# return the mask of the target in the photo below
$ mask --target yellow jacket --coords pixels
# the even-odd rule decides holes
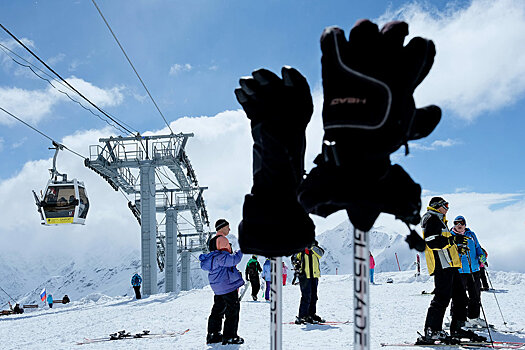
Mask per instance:
[[[454,267],[462,267],[461,262],[456,245],[450,245],[448,238],[452,236],[447,226],[447,221],[445,215],[432,207],[428,207],[427,212],[422,216],[421,225],[423,233],[423,237],[426,243],[425,252],[425,256],[429,274],[433,275],[436,270]]]
[[[303,252],[296,254],[296,259],[301,260],[301,269],[306,278],[319,278],[321,274],[320,271],[320,265],[319,260],[324,253],[323,249],[317,246],[314,246],[309,249],[308,248]]]

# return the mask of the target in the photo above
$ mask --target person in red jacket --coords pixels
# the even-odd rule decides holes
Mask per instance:
[[[371,252],[370,253],[370,283],[373,284],[374,284],[374,275],[375,261],[373,256]]]

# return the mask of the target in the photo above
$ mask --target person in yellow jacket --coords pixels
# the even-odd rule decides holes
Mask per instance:
[[[460,328],[466,319],[466,308],[467,298],[458,270],[462,267],[457,248],[466,244],[466,236],[458,235],[453,236],[448,229],[446,215],[449,208],[449,203],[441,197],[433,197],[430,201],[426,211],[421,220],[421,226],[426,244],[425,255],[429,274],[434,277],[434,297],[429,306],[425,322],[425,333],[418,339],[417,344],[433,344],[437,341],[448,343],[455,341],[451,338],[471,337]],[[453,300],[451,312],[452,320],[450,329],[451,335],[442,330],[442,324],[445,313],[451,299]]]
[[[318,281],[320,276],[320,266],[319,259],[324,255],[324,250],[318,246],[318,242],[315,240],[313,245],[301,252],[291,257],[295,264],[293,265],[298,267],[298,276],[301,293],[301,297],[299,310],[299,314],[296,318],[295,324],[316,323],[322,323],[326,321],[316,314],[317,294]]]

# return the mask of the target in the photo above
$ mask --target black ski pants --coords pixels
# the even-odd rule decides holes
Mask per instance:
[[[214,303],[208,321],[208,333],[216,333],[220,332],[222,328],[223,318],[225,316],[223,335],[223,338],[227,339],[232,338],[237,336],[238,325],[239,321],[240,304],[239,300],[238,291],[237,289],[229,293],[222,295],[214,295]]]
[[[486,273],[487,273],[485,268],[484,267],[480,267],[480,272],[481,284],[483,288],[483,289],[487,290],[489,289],[489,285],[488,285]]]
[[[136,299],[141,299],[141,297],[140,286],[133,286],[133,288],[135,292]]]
[[[471,274],[460,274],[463,287],[468,292],[467,314],[468,318],[477,318],[480,316],[481,294],[481,287],[480,272],[476,271]]]
[[[457,321],[466,321],[466,313],[467,297],[457,268],[447,268],[434,271],[434,278],[434,297],[428,309],[425,324],[425,328],[430,328],[433,330],[442,330],[442,325],[444,316],[451,299],[452,299],[451,313],[452,317],[452,325]]]
[[[318,278],[306,278],[306,276],[299,276],[299,281],[301,293],[301,297],[299,311],[299,318],[308,316],[312,316],[316,314],[316,306],[318,298],[317,296]]]
[[[260,290],[260,281],[259,276],[257,276],[249,279],[252,288],[251,293],[252,297],[258,298],[257,297],[258,293]]]

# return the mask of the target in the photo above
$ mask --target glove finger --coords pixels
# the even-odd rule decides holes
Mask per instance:
[[[321,50],[323,55],[322,60],[323,66],[328,65],[334,65],[332,64],[343,65],[344,63],[343,56],[346,50],[347,42],[344,35],[344,31],[340,28],[335,26],[325,28],[321,36]]]
[[[359,20],[350,31],[349,40],[345,54],[347,65],[356,70],[369,75],[377,76],[378,72],[378,60],[380,59],[382,47],[380,40],[381,40],[381,34],[377,25],[371,21],[364,19],[366,20]]]
[[[301,89],[299,90],[304,90],[309,91],[310,89],[307,81],[305,77],[296,69],[289,66],[284,66],[281,70],[281,74],[283,78],[284,85],[288,87],[295,87]]]
[[[419,37],[414,37],[407,45],[404,50],[404,54],[406,65],[406,72],[408,80],[413,82],[413,89],[415,89],[423,80],[428,74],[434,62],[436,51],[434,43],[430,40]]]
[[[273,84],[280,82],[281,79],[274,73],[266,69],[262,68],[252,72],[252,75],[257,82],[262,86]]]
[[[259,85],[259,84],[254,78],[250,77],[244,77],[239,80],[239,82],[241,89],[249,96],[250,96],[254,95]]]
[[[240,88],[238,88],[234,90],[234,91],[237,101],[242,105],[247,102],[248,102],[249,98],[247,94]]]
[[[423,138],[429,135],[436,127],[440,121],[441,117],[441,110],[438,106],[432,105],[421,108],[415,110],[415,116],[410,129],[409,134],[409,140],[415,140]]]
[[[358,20],[354,26],[351,30],[349,36],[349,42],[354,46],[373,46],[377,45],[378,41],[380,37],[378,26],[374,23],[367,19],[361,19],[363,20]]]
[[[405,37],[409,34],[408,25],[406,22],[400,21],[392,21],[385,24],[381,30],[386,47],[387,46],[391,48],[399,48],[403,47]]]

